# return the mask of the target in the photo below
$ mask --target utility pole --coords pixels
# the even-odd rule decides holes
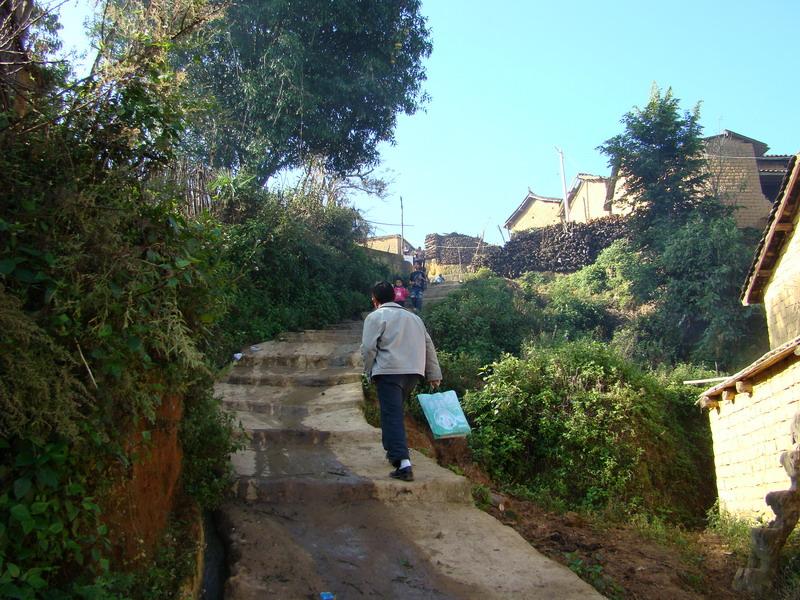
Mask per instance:
[[[562,188],[564,207],[564,221],[565,223],[569,222],[569,205],[567,189],[565,175],[564,160],[564,156],[563,152],[560,148],[556,147],[556,150],[559,155],[560,159],[561,174],[562,184]]]
[[[404,247],[404,242],[405,244],[404,235],[404,218],[403,199],[400,195],[400,203],[401,217],[400,221],[401,229],[400,252],[401,257],[405,258]]]

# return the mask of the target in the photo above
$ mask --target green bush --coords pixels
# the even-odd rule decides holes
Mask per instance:
[[[107,527],[100,522],[100,510],[93,492],[98,487],[90,478],[100,475],[100,465],[86,458],[96,454],[102,455],[102,439],[84,424],[80,429],[85,440],[80,446],[72,445],[62,438],[43,443],[16,438],[9,441],[0,437],[0,449],[4,457],[13,457],[13,461],[3,460],[0,467],[0,597],[27,600],[41,597],[46,592],[48,598],[105,597],[106,585],[97,583],[96,578],[108,573],[109,565],[104,556],[109,542]],[[84,596],[84,592],[92,589],[98,594]]]
[[[503,279],[492,276],[477,278],[466,282],[457,290],[435,305],[423,309],[423,316],[428,330],[438,349],[453,353],[464,353],[472,355],[484,364],[496,359],[504,352],[518,352],[522,343],[534,328],[536,323],[535,313],[527,310],[525,304],[517,298],[511,286]]]
[[[587,294],[584,288],[570,276],[557,278],[548,288],[546,304],[542,312],[542,324],[543,332],[549,334],[553,340],[573,340],[585,337],[604,340],[609,339],[616,322],[608,309],[608,303],[603,298]]]
[[[467,391],[480,389],[483,385],[482,373],[483,365],[479,358],[465,352],[453,353],[437,350],[437,354],[443,375],[442,388],[455,390],[459,398],[463,398]]]
[[[636,252],[628,240],[622,239],[614,242],[600,253],[596,261],[569,277],[575,287],[580,288],[591,294],[601,295],[619,310],[634,308],[651,301],[658,283],[656,267],[643,253]]]
[[[694,414],[694,422],[677,417],[691,412],[692,400],[684,390],[665,389],[654,376],[647,375],[600,343],[582,341],[549,348],[528,348],[524,358],[507,356],[494,364],[482,390],[466,394],[465,410],[475,426],[470,443],[475,457],[500,483],[526,487],[534,496],[547,497],[568,507],[595,509],[604,508],[661,512],[679,519],[702,519],[715,491],[706,484],[712,473],[697,468],[705,463],[695,455],[709,450],[706,444],[699,448],[688,446],[686,441],[708,433],[702,418]]]
[[[220,400],[214,398],[208,381],[203,381],[188,391],[184,403],[185,414],[180,426],[180,441],[183,452],[182,481],[183,490],[199,504],[202,509],[217,509],[234,482],[229,456],[243,447],[244,436],[233,437],[232,433],[237,430],[233,415],[223,410]]]

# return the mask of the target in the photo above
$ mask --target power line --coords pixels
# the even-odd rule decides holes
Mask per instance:
[[[390,226],[396,226],[400,227],[402,225],[398,223],[392,224],[394,223],[388,223],[373,221],[365,219],[362,219],[366,222],[372,224]],[[405,224],[402,226],[407,227],[412,227],[415,225]]]

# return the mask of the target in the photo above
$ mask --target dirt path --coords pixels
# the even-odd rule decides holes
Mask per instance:
[[[353,598],[395,598],[568,599],[601,598],[598,593],[563,566],[543,556],[511,528],[472,506],[470,483],[417,452],[412,452],[416,481],[410,484],[388,478],[390,467],[383,457],[379,431],[366,423],[361,412],[360,359],[358,351],[362,323],[354,321],[329,330],[295,333],[251,349],[217,390],[228,409],[235,412],[252,438],[249,446],[232,460],[238,474],[237,497],[221,509],[221,524],[229,551],[230,573],[225,598],[236,600],[262,598],[290,599],[319,598],[320,591],[334,592],[339,600]]]

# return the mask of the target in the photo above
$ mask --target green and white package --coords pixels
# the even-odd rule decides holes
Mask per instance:
[[[470,433],[470,427],[464,414],[455,391],[451,390],[432,394],[419,394],[418,398],[435,439],[458,437],[464,437]]]

